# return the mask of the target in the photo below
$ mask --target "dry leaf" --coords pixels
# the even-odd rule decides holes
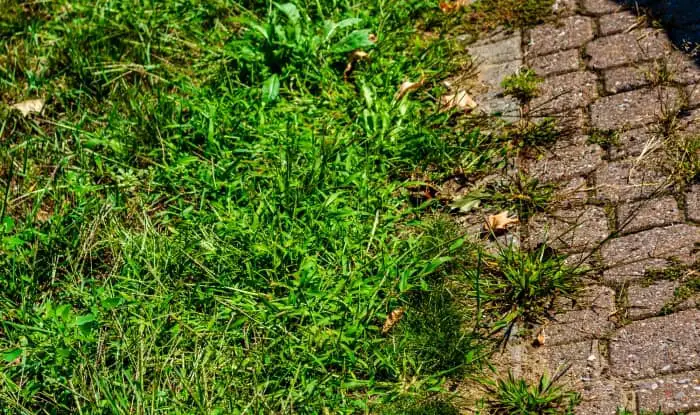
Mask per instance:
[[[441,105],[444,110],[449,110],[455,108],[466,111],[468,110],[472,110],[477,107],[477,103],[472,99],[466,91],[461,90],[454,94],[443,95],[441,98]]]
[[[487,222],[486,224],[487,230],[494,231],[502,230],[506,230],[509,225],[513,224],[517,224],[519,221],[517,217],[512,218],[508,216],[508,211],[503,211],[496,215],[489,215],[487,218]]]
[[[354,62],[365,59],[369,56],[366,52],[358,50],[351,52],[348,58],[348,62],[345,69],[343,74],[345,81],[352,70]]]
[[[454,1],[444,1],[439,4],[440,9],[444,13],[450,13],[455,11],[461,8],[469,5],[473,0],[458,0]]]
[[[381,334],[387,334],[401,319],[405,311],[404,307],[400,307],[392,311],[387,317],[382,328]]]
[[[23,116],[27,116],[33,113],[41,113],[44,105],[44,99],[32,99],[17,103],[11,106],[11,108],[15,109],[21,112]]]
[[[399,100],[408,93],[416,90],[424,85],[426,79],[422,78],[416,82],[406,81],[401,84],[395,96],[395,100]]]
[[[371,42],[375,43],[377,39],[377,36],[375,34],[371,33],[368,36],[368,40]]]
[[[544,329],[542,329],[538,334],[536,337],[536,338],[533,343],[534,346],[537,347],[545,345],[546,337],[544,331]]]

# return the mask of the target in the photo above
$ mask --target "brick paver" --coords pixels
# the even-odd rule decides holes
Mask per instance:
[[[516,164],[520,172],[559,186],[550,209],[529,218],[521,228],[522,250],[545,243],[559,252],[568,254],[567,264],[583,262],[592,272],[576,300],[558,299],[552,311],[552,320],[540,327],[546,342],[539,349],[524,343],[514,347],[522,363],[517,372],[536,379],[543,371],[551,374],[564,365],[572,366],[561,382],[581,392],[583,400],[576,414],[615,414],[620,406],[639,414],[641,410],[688,413],[700,410],[700,293],[693,289],[700,253],[700,185],[696,180],[682,181],[668,170],[675,164],[668,147],[671,140],[700,136],[700,69],[692,57],[674,48],[664,30],[651,26],[652,20],[614,0],[556,0],[554,19],[526,31],[522,39],[516,34],[498,37],[472,48],[483,63],[483,77],[491,80],[493,96],[482,105],[486,109],[494,99],[503,99],[495,82],[524,62],[543,78],[539,96],[523,108],[522,115],[534,120],[552,116],[567,134],[553,145],[522,152]],[[692,267],[680,275],[657,272],[680,263]],[[522,50],[513,51],[520,40],[524,40]]]

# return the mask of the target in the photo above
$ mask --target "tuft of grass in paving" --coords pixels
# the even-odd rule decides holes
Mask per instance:
[[[570,415],[574,414],[575,407],[581,399],[578,393],[568,391],[555,384],[559,377],[550,378],[545,375],[541,376],[536,384],[530,384],[523,379],[515,378],[510,372],[508,377],[497,381],[492,387],[495,397],[489,404],[491,414],[500,414],[535,415]]]
[[[505,95],[511,96],[517,99],[522,103],[527,103],[539,94],[539,86],[543,80],[531,69],[522,69],[516,73],[508,76],[501,81],[501,86],[503,89]]]

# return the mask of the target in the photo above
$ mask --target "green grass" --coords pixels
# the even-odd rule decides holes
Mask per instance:
[[[509,95],[519,100],[523,103],[527,103],[539,94],[539,85],[542,81],[542,78],[538,77],[534,71],[530,69],[523,69],[516,73],[506,77],[501,83],[505,95]]]
[[[440,81],[461,67],[461,57],[450,39],[427,37],[415,28],[420,19],[438,12],[437,4],[416,0],[406,2],[357,0],[282,4],[254,1],[200,0],[149,1],[123,0],[24,3],[14,0],[0,4],[0,160],[0,414],[165,413],[169,414],[402,412],[406,406],[448,414],[452,404],[440,396],[446,378],[479,368],[491,345],[470,324],[479,302],[460,297],[453,280],[471,283],[465,269],[478,267],[475,251],[439,212],[444,208],[434,200],[413,204],[411,176],[437,182],[457,171],[481,176],[504,158],[503,144],[436,106],[440,95],[446,92]],[[47,101],[42,113],[24,117],[9,105],[39,96]],[[387,336],[380,333],[387,313],[404,306],[407,314]],[[401,82],[426,78],[425,86],[398,101],[393,98]],[[370,54],[344,75],[349,53],[358,48]],[[510,291],[503,302],[531,298]]]
[[[573,415],[575,406],[580,402],[580,395],[566,390],[555,384],[558,377],[550,378],[542,374],[537,383],[532,385],[522,379],[516,379],[510,372],[507,378],[498,380],[494,388],[495,398],[489,404],[492,414],[497,415],[503,414],[514,415],[549,415],[560,414]]]

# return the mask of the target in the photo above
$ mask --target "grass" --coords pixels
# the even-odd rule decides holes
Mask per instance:
[[[501,83],[505,95],[511,96],[517,99],[523,103],[527,103],[538,95],[539,91],[539,84],[543,81],[532,69],[523,69],[514,74],[507,76]]]
[[[495,398],[490,403],[491,413],[497,415],[501,414],[518,415],[547,415],[560,414],[573,415],[575,406],[580,402],[580,396],[576,393],[567,391],[556,385],[557,377],[552,378],[542,375],[537,383],[532,386],[522,379],[516,379],[510,372],[507,378],[498,380],[495,389]]]
[[[4,49],[0,61],[0,254],[0,414],[196,413],[312,413],[401,412],[407,406],[448,414],[452,404],[440,396],[446,379],[482,365],[490,344],[469,326],[479,301],[463,301],[451,286],[480,265],[472,248],[435,212],[442,209],[434,199],[412,204],[410,177],[438,182],[456,172],[482,176],[503,158],[502,144],[452,114],[438,111],[437,98],[447,92],[440,82],[463,65],[450,38],[425,36],[415,25],[440,10],[433,2],[366,1],[273,3],[256,1],[106,1],[95,3],[81,0],[37,3],[5,2],[0,5],[0,35]],[[513,257],[503,277],[517,279],[518,261],[524,260],[531,283],[514,291],[501,284],[488,301],[518,301],[528,316],[541,306],[535,295],[547,298],[558,286],[527,266],[545,267],[541,259]],[[540,20],[545,2],[510,0],[524,15],[493,18],[513,25]],[[43,112],[24,117],[9,105],[37,96],[45,100]],[[405,317],[385,336],[380,331],[387,314],[405,306]],[[422,88],[399,100],[394,99],[401,82],[425,78]],[[348,55],[359,48],[368,54],[347,71]],[[503,2],[499,0],[478,2],[484,13]],[[547,283],[530,295],[533,285]]]

